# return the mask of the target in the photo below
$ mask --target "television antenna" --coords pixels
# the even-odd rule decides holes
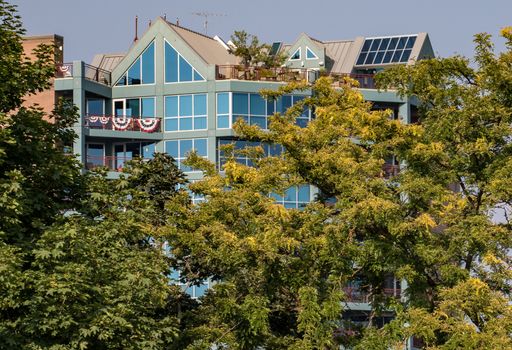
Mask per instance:
[[[199,12],[193,12],[192,15],[201,16],[199,17],[204,17],[204,34],[207,35],[208,33],[208,17],[223,17],[228,15],[221,13]]]

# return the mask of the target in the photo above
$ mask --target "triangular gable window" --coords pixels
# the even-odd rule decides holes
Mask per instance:
[[[121,77],[117,82],[116,86],[136,85],[147,84],[155,84],[155,59],[154,42],[152,42],[136,60],[132,65]]]
[[[293,54],[290,58],[290,60],[300,60],[301,58],[301,48],[299,47]]]
[[[165,82],[168,83],[182,82],[199,81],[203,81],[205,80],[203,76],[180,54],[166,41],[165,44]]]
[[[306,47],[306,59],[318,59],[318,56],[308,47]]]

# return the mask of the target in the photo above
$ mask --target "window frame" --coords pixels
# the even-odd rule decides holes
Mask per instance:
[[[199,170],[194,170],[186,171],[181,168],[181,162],[187,158],[186,156],[184,157],[179,156],[181,153],[181,141],[192,141],[192,150],[196,150],[195,145],[196,140],[206,140],[206,155],[199,155],[205,159],[209,159],[208,141],[208,137],[197,137],[199,138],[168,139],[164,141],[164,149],[165,153],[173,157],[176,163],[177,167],[185,173],[199,173],[203,171]],[[177,151],[179,157],[175,157],[168,152],[167,145],[170,142],[177,142],[178,146]]]
[[[298,47],[297,50],[295,50],[291,56],[290,55],[289,61],[300,61],[302,58],[302,47]],[[297,52],[299,53],[299,57],[297,58],[293,58]]]
[[[208,95],[210,94],[206,93],[189,94],[173,95],[164,95],[164,117],[163,119],[164,123],[163,131],[166,133],[170,133],[192,131],[201,131],[208,130]],[[180,116],[181,98],[184,96],[191,96],[192,98],[191,104],[192,112],[191,116]],[[178,111],[177,116],[169,117],[166,115],[167,107],[167,97],[177,97],[177,109]],[[195,98],[199,95],[205,95],[205,114],[195,115]],[[184,118],[192,118],[192,129],[186,130],[182,130],[180,127],[180,120]],[[166,121],[170,119],[176,119],[178,122],[178,130],[166,130]],[[197,129],[194,126],[196,117],[206,119],[206,124],[205,128]]]
[[[320,58],[315,54],[313,50],[311,50],[307,45],[306,48],[306,60],[316,60]],[[315,57],[311,58],[308,58],[308,52],[309,52]]]
[[[191,64],[187,58],[182,55],[165,37],[164,40],[164,44],[163,59],[164,63],[163,65],[164,69],[163,76],[164,84],[192,83],[201,82],[206,82],[207,80],[195,67]],[[176,51],[177,55],[177,62],[178,66],[177,69],[177,82],[170,82],[166,81],[167,64],[166,55],[166,44],[168,44],[172,49]],[[180,57],[188,64],[189,64],[192,70],[192,80],[188,81],[180,81]],[[194,72],[201,76],[202,80],[195,80],[195,76]]]
[[[155,40],[152,40],[150,44],[147,45],[137,57],[134,62],[130,65],[113,85],[113,87],[122,87],[143,86],[141,85],[150,86],[156,84],[156,80],[157,74],[156,75],[157,67],[156,56]],[[153,43],[154,47],[153,62],[154,68],[154,72],[153,83],[143,83],[142,74],[143,74],[142,63],[142,56]],[[139,61],[140,78],[141,84],[128,84],[128,71]],[[118,85],[123,78],[125,79],[125,83],[122,85]]]

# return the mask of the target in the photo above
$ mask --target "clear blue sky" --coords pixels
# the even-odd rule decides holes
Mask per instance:
[[[57,34],[64,36],[65,43],[64,48],[66,61],[79,60],[90,62],[95,53],[127,52],[134,38],[134,16],[139,15],[139,35],[147,28],[149,20],[166,14],[168,20],[174,22],[179,18],[181,25],[203,33],[204,18],[191,14],[195,12],[206,12],[224,15],[208,17],[208,35],[216,34],[227,40],[233,31],[241,29],[256,35],[264,42],[281,41],[292,43],[302,31],[319,40],[351,39],[357,36],[374,36],[428,32],[437,55],[446,57],[456,53],[471,57],[473,52],[472,35],[479,32],[488,32],[494,36],[497,50],[504,50],[503,40],[498,39],[499,29],[512,24],[512,0],[389,0],[385,1],[369,0],[314,0],[310,1],[270,0],[249,1],[239,0],[144,0],[9,0],[17,5],[28,35]]]

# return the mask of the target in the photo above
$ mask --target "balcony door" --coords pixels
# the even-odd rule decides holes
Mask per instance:
[[[155,146],[154,143],[140,142],[131,142],[129,143],[120,143],[114,144],[114,153],[115,157],[114,164],[115,169],[122,169],[125,163],[135,158],[142,158],[147,159],[152,158],[155,150]]]

